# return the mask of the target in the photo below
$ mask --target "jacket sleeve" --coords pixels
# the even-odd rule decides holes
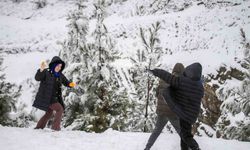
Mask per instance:
[[[70,82],[64,75],[63,73],[62,75],[62,84],[67,87],[68,87],[72,88],[69,86]]]
[[[179,87],[180,83],[180,78],[175,76],[168,72],[164,70],[160,69],[155,69],[150,71],[154,74],[152,75],[154,75],[165,81],[166,83],[170,84],[170,86],[177,88]]]
[[[40,73],[40,69],[38,69],[36,75],[35,76],[35,80],[38,81],[44,81],[46,78],[46,69],[45,69],[41,72]]]

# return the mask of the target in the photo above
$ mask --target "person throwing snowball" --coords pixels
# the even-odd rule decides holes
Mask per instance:
[[[52,126],[52,130],[58,131],[61,129],[60,127],[62,116],[64,109],[64,103],[62,97],[61,85],[63,84],[65,86],[71,88],[75,87],[75,83],[70,81],[66,78],[62,72],[63,71],[65,67],[65,63],[60,57],[56,56],[54,57],[53,57],[49,65],[49,68],[46,68],[47,66],[45,61],[43,61],[35,76],[35,80],[40,82],[40,84],[39,89],[34,101],[33,105],[36,109],[37,108],[46,112],[38,122],[35,128],[36,129],[43,129],[46,125],[48,121],[53,114],[53,111],[55,111],[55,117]]]
[[[198,117],[200,110],[201,101],[204,95],[204,89],[202,81],[202,65],[198,62],[190,65],[186,67],[184,71],[182,76],[175,76],[168,72],[164,70],[160,69],[146,70],[149,72],[163,80],[171,86],[163,92],[164,101],[165,100],[173,112],[179,117],[180,125],[180,136],[182,141],[181,146],[181,150],[189,150],[187,149],[196,150],[200,150],[199,145],[193,137],[191,132],[192,128],[192,124],[194,124]]]

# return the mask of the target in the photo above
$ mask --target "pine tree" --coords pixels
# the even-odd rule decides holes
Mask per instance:
[[[232,98],[228,100],[224,101],[221,107],[222,109],[222,115],[218,124],[219,131],[223,138],[230,139],[235,139],[245,141],[250,141],[250,47],[245,35],[245,33],[242,28],[241,30],[242,40],[242,44],[243,44],[245,48],[245,53],[244,66],[247,70],[245,73],[245,79],[243,80],[241,88],[235,91],[230,95]]]
[[[70,23],[69,39],[64,42],[63,47],[64,47],[60,55],[71,65],[65,71],[68,76],[73,76],[75,81],[78,85],[76,89],[65,91],[66,101],[69,106],[67,110],[69,113],[66,114],[65,121],[66,122],[65,126],[71,126],[71,128],[89,131],[101,132],[111,127],[112,129],[125,130],[125,121],[127,113],[127,109],[129,102],[127,96],[126,90],[118,83],[119,75],[112,65],[113,62],[121,56],[115,49],[114,41],[110,37],[107,29],[103,22],[105,17],[105,8],[106,4],[104,0],[94,3],[95,9],[95,17],[97,21],[95,30],[90,36],[94,38],[92,41],[87,39],[88,31],[88,22],[86,18],[83,14],[83,7],[78,7],[78,10],[74,14],[69,17]],[[86,21],[78,21],[84,19]]]
[[[0,73],[1,71],[0,78],[0,124],[3,125],[8,125],[15,126],[14,120],[13,120],[9,117],[9,113],[13,111],[16,111],[16,108],[15,104],[17,101],[17,99],[20,95],[20,86],[19,88],[13,84],[9,83],[5,81],[5,76],[6,75],[2,74],[3,70],[2,66],[3,62],[3,57],[0,51]]]
[[[137,100],[137,104],[134,112],[135,114],[134,121],[136,126],[135,129],[138,129],[142,131],[147,132],[151,130],[154,124],[155,116],[156,95],[155,90],[157,87],[158,80],[154,77],[146,72],[145,71],[146,67],[148,69],[152,69],[157,66],[158,61],[161,56],[163,53],[162,48],[158,45],[160,44],[160,40],[158,38],[159,31],[161,27],[159,22],[156,22],[158,23],[152,25],[149,29],[145,30],[147,29],[140,28],[140,37],[144,46],[144,49],[139,50],[138,49],[136,58],[132,58],[131,61],[132,60],[134,64],[134,68],[132,69],[133,77],[133,81],[135,85],[135,89],[136,93],[134,93],[135,96]]]
[[[59,54],[66,63],[66,66],[71,66],[66,68],[64,72],[66,76],[73,77],[73,81],[78,85],[76,89],[68,89],[63,91],[63,95],[67,95],[65,98],[65,102],[68,107],[66,107],[66,111],[64,119],[65,126],[69,126],[76,120],[82,117],[78,116],[84,113],[84,98],[80,96],[84,94],[83,80],[81,79],[87,70],[87,66],[85,65],[88,61],[89,57],[88,52],[89,49],[85,47],[89,45],[86,44],[86,37],[88,30],[88,18],[84,15],[83,10],[86,6],[84,5],[84,1],[79,0],[76,4],[77,8],[75,11],[70,12],[67,18],[69,22],[68,27],[69,28],[68,35],[68,39],[62,43],[62,49]]]

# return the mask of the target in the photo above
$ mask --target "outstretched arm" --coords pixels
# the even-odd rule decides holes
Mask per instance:
[[[153,69],[155,70],[150,70],[153,74],[154,75],[165,81],[167,83],[176,88],[177,88],[179,87],[180,79],[181,78],[177,77],[166,71],[161,69]]]
[[[64,86],[72,88],[75,87],[76,84],[74,82],[70,82],[62,73],[62,83]]]
[[[70,82],[62,73],[61,77],[62,75],[62,84],[67,87],[70,87]]]

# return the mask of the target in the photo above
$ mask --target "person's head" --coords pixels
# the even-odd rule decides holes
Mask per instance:
[[[54,57],[53,57],[49,65],[50,70],[54,72],[62,72],[65,67],[65,62],[60,59],[60,57],[56,56]]]
[[[60,72],[62,67],[62,64],[56,64],[56,65],[54,69],[55,72]]]
[[[195,81],[197,81],[201,80],[202,71],[202,67],[200,63],[194,63],[186,67],[184,72],[183,74],[184,76],[189,78]]]
[[[183,64],[181,63],[176,63],[173,69],[172,74],[176,76],[178,76],[182,75],[185,69]]]

